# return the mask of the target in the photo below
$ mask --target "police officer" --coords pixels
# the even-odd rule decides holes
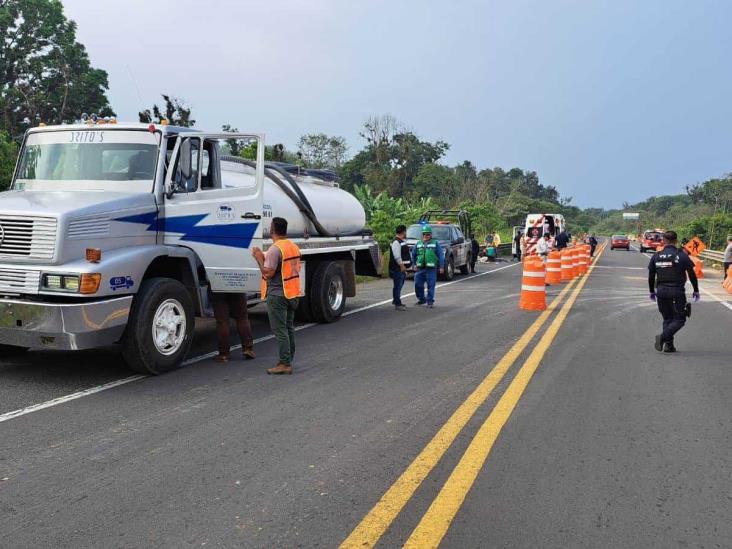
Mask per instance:
[[[432,239],[432,229],[430,225],[425,224],[422,228],[422,240],[417,242],[412,252],[412,259],[413,263],[417,269],[415,276],[415,293],[418,300],[416,305],[421,306],[426,304],[428,308],[434,307],[435,290],[438,268],[440,273],[444,273],[444,253],[439,242]],[[427,294],[425,299],[424,285],[427,284]]]
[[[687,304],[685,290],[687,276],[693,287],[693,299],[696,303],[700,298],[698,283],[693,264],[688,255],[682,250],[677,248],[677,234],[673,231],[666,231],[663,236],[663,249],[654,254],[649,263],[649,281],[650,299],[657,302],[658,308],[663,318],[663,332],[655,337],[654,347],[658,351],[669,352],[675,352],[674,335],[685,325],[687,313]]]
[[[406,241],[406,229],[405,225],[400,225],[396,227],[395,236],[390,248],[389,267],[389,274],[393,281],[393,299],[392,303],[397,311],[401,311],[406,310],[406,306],[401,302],[401,291],[405,281],[407,272],[411,264],[411,256],[408,245]]]

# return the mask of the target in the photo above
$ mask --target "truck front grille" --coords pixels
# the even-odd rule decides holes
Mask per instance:
[[[40,271],[16,269],[10,269],[4,268],[0,270],[0,294],[37,294],[39,290],[40,275]]]
[[[7,215],[0,214],[0,258],[18,258],[50,260],[54,256],[57,227],[57,219],[49,217],[21,216]]]

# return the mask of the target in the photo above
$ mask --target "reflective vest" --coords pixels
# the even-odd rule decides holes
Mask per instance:
[[[300,296],[300,283],[301,257],[300,248],[288,239],[281,239],[272,244],[280,250],[281,254],[280,270],[284,294],[285,298],[292,299]],[[262,299],[266,298],[268,284],[266,279],[262,276],[260,291]]]
[[[423,241],[418,241],[416,245],[416,266],[419,268],[436,268],[439,264],[439,258],[437,250],[438,243],[432,240],[427,243]]]

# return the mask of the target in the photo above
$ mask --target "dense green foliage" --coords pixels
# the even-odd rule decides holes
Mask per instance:
[[[0,190],[6,190],[12,177],[12,173],[15,165],[17,152],[17,146],[15,142],[11,140],[7,133],[0,131]]]
[[[640,231],[655,227],[676,230],[681,238],[690,238],[697,235],[712,249],[720,249],[724,247],[727,235],[732,234],[732,174],[724,177],[712,179],[698,184],[687,186],[687,194],[653,197],[635,204],[624,204],[624,210],[584,210],[589,213],[597,220],[591,227],[601,234],[622,233],[637,233],[639,228],[637,222],[623,221],[622,211],[639,212],[641,218]]]
[[[195,120],[191,118],[191,108],[187,106],[179,99],[165,94],[161,94],[164,101],[164,110],[160,109],[157,104],[153,105],[152,109],[146,109],[138,113],[139,121],[142,123],[158,122],[164,119],[168,121],[171,125],[185,127],[193,127],[195,124]]]
[[[27,128],[41,122],[52,124],[76,120],[85,112],[105,116],[114,114],[107,100],[108,81],[107,72],[91,67],[85,47],[76,41],[76,24],[65,17],[60,0],[0,0],[0,74],[2,78],[0,85],[0,110],[2,117],[2,129],[17,141]]]

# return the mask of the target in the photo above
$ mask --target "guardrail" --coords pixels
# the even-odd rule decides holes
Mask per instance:
[[[721,263],[723,263],[724,259],[724,252],[711,250],[704,250],[700,255],[702,259],[705,259]]]

